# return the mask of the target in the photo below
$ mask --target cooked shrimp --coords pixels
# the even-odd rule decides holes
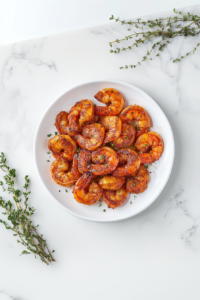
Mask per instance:
[[[164,149],[164,145],[163,141],[161,137],[158,133],[151,131],[149,132],[144,134],[139,137],[136,141],[135,146],[141,153],[139,154],[141,161],[142,164],[154,162],[159,159],[162,154]],[[146,152],[148,153],[143,153]]]
[[[128,193],[126,190],[125,185],[123,185],[120,189],[116,191],[106,190],[103,191],[103,201],[107,204],[108,208],[114,208],[118,207],[126,200]]]
[[[136,131],[134,127],[130,125],[126,124],[122,124],[122,128],[120,136],[113,140],[113,144],[115,148],[121,148],[128,147],[132,145],[135,139],[136,133]]]
[[[104,139],[105,131],[105,129],[101,124],[95,123],[94,124],[88,125],[83,128],[82,135],[78,134],[77,133],[74,137],[78,145],[82,148],[88,150],[93,150],[99,147],[102,143]]]
[[[114,176],[127,176],[134,173],[139,169],[140,163],[140,159],[138,153],[137,153],[133,150],[129,148],[127,149],[122,149],[117,151],[117,154],[119,158],[119,165],[112,174]]]
[[[104,90],[98,92],[94,97],[99,101],[106,104],[107,106],[108,107],[102,106],[96,106],[95,109],[95,113],[98,115],[106,115],[110,116],[117,115],[121,112],[122,109],[124,104],[124,100],[121,94],[116,90],[111,88],[106,88],[108,89],[102,89]]]
[[[57,184],[64,186],[70,186],[74,184],[79,178],[81,175],[78,170],[78,163],[77,154],[75,154],[73,160],[71,167],[71,170],[69,167],[69,163],[66,159],[62,157],[58,158],[52,163],[51,167],[50,171],[51,170],[52,177]]]
[[[147,113],[144,109],[144,108],[137,105],[133,105],[126,107],[121,113],[119,117],[120,117],[123,123],[128,123],[132,121],[134,119],[137,127],[137,133],[136,137],[138,137],[142,134],[148,132],[151,126],[150,118],[149,117]]]
[[[87,205],[91,205],[95,203],[99,200],[102,195],[103,190],[101,188],[97,183],[93,182],[90,185],[91,179],[92,181],[93,176],[90,172],[86,172],[76,183],[74,187],[73,192],[74,197],[77,202],[82,203]]]
[[[125,180],[125,177],[106,176],[104,176],[104,177],[100,179],[98,183],[101,187],[102,188],[106,190],[116,190],[120,189],[120,187],[124,184]]]
[[[105,137],[103,143],[104,144],[105,144],[114,140],[114,139],[119,137],[121,132],[122,123],[120,118],[116,116],[103,116],[101,117],[100,118],[100,122],[105,128]]]
[[[92,162],[95,163],[88,166],[88,171],[89,171],[94,175],[106,175],[114,171],[116,168],[119,162],[119,159],[117,153],[112,149],[108,147],[102,147],[92,152]]]
[[[82,100],[78,102],[71,108],[71,109],[68,116],[69,125],[68,128],[68,135],[69,133],[72,137],[75,133],[83,131],[82,130],[84,125],[87,125],[91,120],[91,123],[94,119],[94,107],[93,103],[89,100]]]
[[[88,169],[87,168],[90,163],[91,163],[92,157],[92,152],[84,149],[82,149],[79,154],[78,161],[78,168],[79,172],[83,174],[87,172]]]
[[[128,192],[138,194],[143,192],[146,190],[148,182],[149,182],[149,173],[145,166],[142,164],[141,164],[139,169],[137,170],[135,174],[131,175],[132,176],[128,178],[126,184],[126,188]]]
[[[60,134],[68,134],[68,129],[67,131],[68,127],[67,128],[68,124],[68,113],[64,111],[61,111],[56,117],[54,126],[55,125],[57,130],[59,133]]]
[[[77,148],[76,142],[72,140],[72,138],[68,135],[57,135],[48,141],[48,147],[51,152],[52,150],[52,155],[56,158],[61,157],[65,158],[70,161],[72,160]]]

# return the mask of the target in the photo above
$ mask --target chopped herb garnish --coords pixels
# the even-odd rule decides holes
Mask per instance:
[[[148,169],[148,165],[145,165],[145,168]]]
[[[78,139],[78,137],[75,137],[75,139]]]
[[[94,107],[96,107],[96,104],[94,104]]]
[[[146,144],[144,145],[147,147],[150,145]]]
[[[52,134],[48,134],[47,137],[50,137],[51,135]]]
[[[61,190],[58,191],[61,192]]]
[[[119,189],[118,192],[119,193],[122,191]]]
[[[50,160],[45,160],[48,162],[50,162]]]
[[[112,142],[110,143],[113,148],[114,146],[114,144]]]
[[[65,192],[67,192],[69,191],[65,189]]]
[[[102,206],[101,202],[98,207],[101,207]]]
[[[90,137],[93,138],[95,136],[93,135]]]
[[[57,133],[59,132],[54,132],[55,135],[59,134]]]
[[[132,204],[132,201],[129,203]]]
[[[103,211],[106,212],[105,208]]]
[[[52,152],[48,151],[47,154],[50,154]]]
[[[102,155],[101,154],[100,159],[104,159],[104,155]]]
[[[130,139],[128,138],[130,137],[126,137],[126,140]]]
[[[59,140],[58,138],[57,143]]]

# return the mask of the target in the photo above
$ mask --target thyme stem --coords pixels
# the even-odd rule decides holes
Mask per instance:
[[[55,261],[48,247],[46,242],[43,238],[37,231],[36,226],[32,225],[31,217],[36,210],[28,205],[28,195],[30,194],[30,190],[28,193],[28,188],[30,180],[29,181],[28,176],[25,176],[25,182],[23,195],[24,197],[24,209],[22,208],[21,201],[22,201],[19,197],[21,193],[19,189],[15,189],[14,184],[14,180],[16,176],[16,172],[15,169],[10,169],[6,163],[6,159],[4,153],[1,153],[0,160],[0,168],[8,174],[4,176],[5,183],[7,184],[7,188],[4,188],[4,184],[1,180],[0,183],[1,187],[2,185],[3,191],[13,194],[13,198],[16,208],[16,210],[13,206],[13,204],[10,200],[8,201],[3,200],[0,196],[0,206],[5,209],[4,215],[7,215],[7,219],[12,223],[12,227],[8,225],[5,221],[1,220],[0,219],[0,223],[3,223],[7,230],[11,230],[15,232],[14,236],[18,236],[21,240],[16,240],[28,249],[27,250],[23,250],[21,254],[28,254],[32,253],[39,256],[43,263],[49,265],[50,262]]]
[[[146,55],[143,56],[141,61],[134,65],[125,65],[119,69],[130,68],[128,67],[134,68],[139,65],[143,62],[148,60],[152,60],[159,56],[159,52],[162,51],[169,42],[169,41],[178,36],[185,36],[183,37],[192,36],[197,36],[200,32],[200,16],[194,15],[189,13],[185,14],[181,12],[174,9],[173,12],[179,15],[173,17],[161,18],[153,20],[143,21],[141,19],[137,19],[137,21],[129,21],[127,22],[118,18],[116,18],[112,15],[109,20],[115,20],[115,22],[120,22],[122,26],[123,24],[133,25],[137,29],[142,30],[139,32],[135,32],[120,39],[117,39],[109,43],[111,48],[116,43],[118,44],[124,41],[127,41],[135,37],[135,41],[133,44],[126,47],[111,49],[110,52],[117,54],[123,51],[130,50],[134,47],[137,47],[142,44],[160,36],[162,36],[162,41],[156,42],[152,46],[151,50],[147,51]],[[196,43],[198,44],[190,51],[180,57],[173,60],[173,62],[177,62],[184,58],[190,54],[195,52],[198,47],[199,47],[200,43]],[[157,48],[157,51],[155,55],[150,57],[150,55],[153,55],[153,50]],[[127,29],[130,31],[130,28]],[[159,45],[159,47],[156,46]]]

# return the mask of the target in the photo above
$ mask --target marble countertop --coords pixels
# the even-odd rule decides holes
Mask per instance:
[[[132,51],[117,55],[111,54],[108,42],[127,32],[126,27],[111,22],[106,25],[3,46],[0,49],[0,129],[1,151],[5,152],[10,166],[16,168],[18,175],[17,184],[22,185],[24,176],[28,174],[31,180],[31,191],[30,204],[37,209],[33,221],[40,224],[39,230],[46,238],[50,248],[56,250],[55,255],[56,262],[47,267],[32,256],[19,256],[23,247],[15,242],[15,238],[0,225],[0,299],[2,300],[85,299],[90,300],[97,299],[177,300],[200,299],[199,277],[200,273],[200,191],[199,176],[200,162],[199,158],[200,98],[200,49],[180,63],[173,64],[172,59],[187,52],[198,41],[193,38],[179,38],[168,45],[162,55],[152,62],[147,62],[137,69],[119,70],[121,65],[137,62],[141,55],[147,51],[149,46],[145,45]],[[47,194],[37,176],[33,158],[33,140],[37,125],[47,107],[59,96],[69,88],[82,82],[100,79],[115,79],[133,84],[146,92],[160,105],[170,122],[174,133],[176,148],[175,161],[171,176],[164,190],[155,202],[145,211],[131,219],[114,223],[93,223],[76,218],[60,208]],[[185,11],[200,13],[200,6],[185,8]]]

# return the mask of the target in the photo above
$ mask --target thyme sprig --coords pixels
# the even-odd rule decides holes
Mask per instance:
[[[149,42],[158,38],[159,40],[154,42],[150,49],[146,53],[139,62],[135,64],[122,66],[121,69],[135,68],[143,62],[154,59],[160,55],[159,52],[161,52],[173,38],[180,36],[188,37],[189,36],[197,36],[200,32],[200,16],[194,15],[189,13],[184,14],[180,11],[178,11],[174,8],[173,12],[179,16],[172,16],[174,17],[161,18],[153,20],[143,21],[140,18],[135,21],[127,21],[116,18],[112,15],[109,20],[114,20],[121,23],[121,25],[129,25],[128,31],[130,31],[133,24],[134,28],[134,33],[128,35],[123,38],[114,40],[116,41],[109,42],[110,47],[113,47],[113,44],[118,44],[124,41],[128,41],[134,38],[135,39],[133,43],[121,48],[117,47],[113,50],[112,48],[109,52],[117,54],[122,51],[126,51],[145,43]],[[183,55],[173,60],[173,63],[180,61],[184,58],[190,54],[195,52],[200,45],[198,42],[195,47],[190,51]]]
[[[0,219],[0,223],[4,224],[5,228],[14,232],[13,236],[19,236],[17,242],[25,246],[27,250],[22,251],[21,255],[26,255],[31,253],[35,255],[40,257],[41,261],[49,265],[50,262],[55,261],[52,255],[54,251],[50,252],[46,241],[43,237],[43,235],[39,234],[36,228],[40,225],[34,226],[31,219],[35,211],[35,208],[29,206],[28,201],[28,196],[31,192],[28,189],[30,181],[27,174],[25,177],[25,185],[23,186],[24,190],[23,194],[24,198],[23,209],[22,206],[22,199],[20,199],[21,192],[19,189],[15,189],[14,184],[14,180],[16,176],[16,169],[10,169],[6,163],[6,159],[4,153],[1,153],[0,160],[0,168],[8,174],[3,177],[7,186],[5,189],[4,184],[1,180],[0,184],[2,187],[4,192],[6,191],[13,196],[14,203],[10,201],[4,201],[0,196],[0,206],[5,210],[2,214],[6,215],[8,220],[10,221],[11,225],[4,221]]]

